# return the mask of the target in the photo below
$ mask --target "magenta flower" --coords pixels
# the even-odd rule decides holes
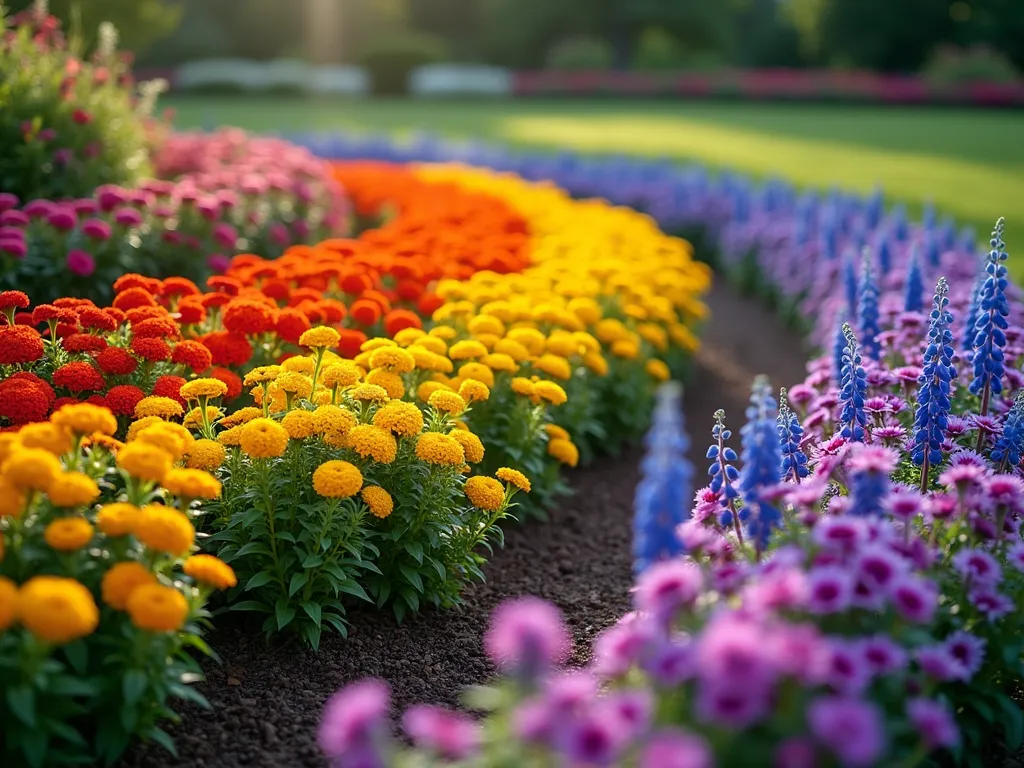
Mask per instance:
[[[641,574],[634,590],[634,601],[638,610],[652,615],[661,621],[669,621],[678,610],[691,606],[700,594],[703,583],[702,572],[696,565],[680,559],[655,563]]]
[[[114,218],[117,224],[127,227],[136,227],[142,224],[143,219],[143,215],[137,210],[133,208],[123,207],[115,211]]]
[[[633,689],[612,692],[599,704],[602,710],[607,708],[608,716],[616,719],[618,723],[617,731],[628,741],[634,739],[646,732],[651,722],[655,702],[650,692],[643,689]]]
[[[385,682],[379,680],[369,679],[348,685],[332,696],[325,706],[318,732],[318,743],[328,757],[338,759],[353,754],[362,754],[374,747],[386,733],[391,694]]]
[[[884,505],[892,516],[905,523],[912,520],[922,513],[925,505],[925,497],[916,491],[902,487],[897,487],[890,494]]]
[[[620,620],[617,624],[602,631],[594,641],[592,669],[598,676],[610,678],[624,675],[646,655],[653,646],[658,634],[650,623],[633,618],[628,620]]]
[[[565,754],[573,764],[593,766],[606,766],[611,764],[618,756],[624,744],[624,735],[619,729],[620,724],[612,713],[598,710],[589,715],[569,723],[560,745]]]
[[[731,730],[741,730],[757,723],[770,713],[772,703],[770,686],[761,680],[752,680],[748,682],[737,676],[730,679],[716,679],[706,677],[700,681],[695,704],[697,716],[703,722]]]
[[[976,609],[989,621],[994,621],[1008,615],[1015,607],[1014,601],[991,588],[981,588],[970,592],[969,597]]]
[[[16,207],[19,203],[19,198],[12,193],[0,192],[0,214]]]
[[[119,187],[112,185],[106,185],[98,188],[96,192],[96,198],[102,211],[108,212],[113,210],[126,201],[127,197],[125,191]]]
[[[821,566],[811,569],[808,575],[807,607],[814,614],[830,614],[845,611],[850,605],[853,597],[854,585],[853,575],[845,568],[838,566]]]
[[[934,645],[917,648],[914,652],[914,658],[921,670],[937,681],[946,682],[955,680],[966,681],[970,676],[967,670],[953,654],[946,645]]]
[[[22,209],[25,214],[32,218],[47,218],[54,209],[55,204],[49,200],[37,199],[28,202]]]
[[[75,249],[68,252],[66,259],[66,265],[69,271],[78,276],[85,277],[92,275],[95,270],[95,260],[90,254],[81,250]]]
[[[835,697],[821,697],[811,703],[807,713],[810,730],[816,739],[834,754],[841,764],[847,768],[867,768],[876,764],[885,751],[886,739],[883,715],[875,705],[865,701]]]
[[[27,253],[27,245],[24,239],[18,239],[7,237],[0,239],[0,253],[5,253],[16,259],[21,259],[25,257]]]
[[[539,697],[534,697],[523,702],[516,707],[512,714],[512,730],[519,738],[528,743],[546,743],[550,741],[554,732],[556,719],[552,709],[545,700]]]
[[[892,602],[897,612],[904,618],[915,623],[925,624],[931,621],[938,604],[938,590],[934,583],[921,577],[911,575],[898,580],[891,592]]]
[[[207,257],[207,265],[215,274],[222,274],[226,272],[230,266],[230,259],[226,256],[222,254],[213,254]]]
[[[554,665],[565,661],[571,649],[571,638],[560,612],[551,604],[535,597],[522,597],[503,602],[495,611],[484,639],[485,650],[494,664],[500,669],[526,679],[532,679]]]
[[[834,690],[839,693],[852,696],[860,695],[871,682],[871,668],[864,657],[862,650],[857,644],[840,640],[833,640],[831,644],[831,655],[827,681]]]
[[[817,768],[818,764],[815,745],[809,738],[794,737],[784,741],[775,749],[774,764],[776,768]]]
[[[856,549],[867,537],[867,531],[864,521],[855,519],[829,516],[822,519],[815,528],[813,532],[813,540],[821,546],[848,553]]]
[[[906,651],[900,645],[890,638],[884,635],[877,635],[860,640],[860,649],[864,659],[873,674],[877,676],[883,676],[904,668],[908,659]]]
[[[914,698],[907,703],[907,710],[908,718],[920,735],[926,747],[930,750],[955,747],[959,742],[959,730],[949,709],[942,703],[922,698]]]
[[[865,546],[858,554],[855,565],[858,582],[866,585],[873,592],[887,593],[895,580],[907,572],[906,562],[884,545],[873,543]]]
[[[641,752],[638,761],[638,768],[713,768],[714,762],[712,753],[706,742],[698,736],[675,729],[664,729],[653,734]]]
[[[980,669],[984,661],[986,645],[986,640],[961,630],[949,636],[944,642],[944,646],[951,656],[957,660],[967,673],[967,679],[974,676]]]
[[[741,586],[747,574],[747,569],[745,564],[737,562],[727,562],[716,566],[712,572],[711,576],[712,586],[715,590],[727,595],[732,593]]]
[[[99,241],[105,241],[110,239],[111,235],[111,228],[109,224],[103,220],[94,218],[84,221],[81,226],[82,231],[88,238]]]
[[[648,674],[655,685],[667,688],[674,688],[694,676],[696,672],[695,655],[695,648],[689,639],[682,639],[678,641],[664,640],[641,662],[643,668]]]
[[[417,705],[408,709],[403,716],[402,721],[404,731],[419,748],[425,749],[449,760],[460,760],[468,758],[478,750],[480,742],[480,726],[467,716],[441,707],[429,705]]]
[[[1024,542],[1017,542],[1009,547],[1007,551],[1007,561],[1009,565],[1019,572],[1024,572]]]
[[[29,223],[30,219],[29,215],[25,212],[21,210],[16,210],[12,209],[0,213],[0,225],[18,227],[24,227]]]
[[[598,686],[596,678],[592,675],[581,671],[570,671],[551,676],[545,680],[542,687],[546,705],[551,712],[559,717],[573,716],[580,713],[592,703],[598,693]]]
[[[213,238],[219,245],[225,249],[230,250],[234,249],[238,238],[238,234],[235,228],[229,224],[222,222],[215,225],[212,232]]]
[[[279,222],[275,222],[268,228],[268,237],[271,242],[279,246],[284,247],[290,243],[290,236],[286,226]]]
[[[975,548],[965,548],[954,554],[952,558],[952,564],[959,573],[973,585],[983,586],[997,586],[1002,580],[1002,572],[998,562],[993,556],[983,550]]]
[[[77,215],[72,207],[66,205],[53,208],[46,218],[49,225],[61,232],[69,232],[77,225]]]

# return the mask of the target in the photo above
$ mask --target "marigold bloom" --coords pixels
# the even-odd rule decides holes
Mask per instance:
[[[493,371],[488,367],[482,363],[474,362],[470,362],[462,365],[459,370],[459,375],[465,379],[473,379],[481,382],[490,388],[494,387],[495,380]]]
[[[116,563],[104,574],[101,584],[101,596],[104,603],[116,610],[125,610],[128,600],[134,591],[143,586],[157,584],[157,578],[139,562],[129,561]]]
[[[494,352],[482,357],[481,362],[492,370],[498,372],[515,373],[519,370],[519,366],[516,362],[510,355],[498,352]]]
[[[186,404],[184,399],[180,395],[180,389],[187,381],[183,378],[178,376],[168,375],[164,375],[157,378],[150,395],[168,398],[175,401],[184,408]]]
[[[303,374],[311,377],[315,369],[315,362],[313,358],[304,356],[294,355],[286,359],[281,363],[281,367],[284,371],[288,371]],[[325,354],[325,361],[327,357]]]
[[[242,451],[251,458],[271,458],[281,456],[287,448],[289,437],[288,432],[277,422],[268,418],[258,418],[248,422],[241,428],[239,442]]]
[[[159,483],[171,468],[174,460],[172,455],[163,450],[152,445],[135,441],[129,443],[117,453],[116,461],[119,466],[130,475],[138,479]]]
[[[335,329],[324,326],[320,326],[303,332],[299,339],[299,346],[315,348],[322,348],[333,347],[337,345],[340,339],[340,334]]]
[[[198,341],[186,340],[176,344],[172,352],[171,362],[180,365],[187,366],[196,374],[206,371],[212,364],[212,354],[209,349]]]
[[[427,432],[420,435],[417,441],[415,452],[420,459],[431,464],[460,466],[465,463],[465,454],[462,446],[454,437],[436,432]]]
[[[298,440],[305,439],[316,433],[317,429],[317,419],[312,411],[308,411],[299,409],[295,409],[288,412],[282,419],[281,424],[288,433],[290,438]]]
[[[259,384],[275,381],[284,371],[283,367],[276,365],[269,365],[267,366],[258,366],[247,373],[243,379],[243,386],[250,387]]]
[[[0,365],[10,365],[30,363],[42,358],[44,353],[44,346],[40,333],[30,326],[16,325],[0,327]]]
[[[178,589],[154,583],[139,586],[130,593],[125,606],[132,623],[139,629],[154,632],[170,632],[178,630],[183,626],[188,616],[188,602]]]
[[[185,555],[193,545],[195,533],[194,527],[187,515],[173,508],[160,505],[146,505],[140,512],[135,522],[134,535],[149,548],[176,556]]]
[[[555,406],[563,404],[567,401],[567,396],[564,389],[556,383],[542,380],[534,383],[533,392],[535,397],[548,402]]]
[[[529,327],[521,327],[508,330],[507,338],[524,346],[528,351],[530,355],[539,355],[543,353],[546,343],[546,339],[543,333],[535,328]]]
[[[462,446],[465,456],[465,461],[469,464],[474,464],[482,461],[485,453],[484,447],[478,436],[464,428],[460,427],[452,431],[449,436],[451,437]]]
[[[67,552],[81,549],[92,539],[94,531],[93,527],[86,519],[79,517],[69,517],[55,519],[47,525],[44,534],[44,539],[48,545],[54,549]]]
[[[147,416],[133,422],[127,430],[125,442],[129,443],[135,440],[141,431],[152,425],[164,423],[160,417],[154,416]]]
[[[404,383],[399,375],[386,369],[374,369],[369,372],[365,378],[366,384],[379,386],[387,392],[389,398],[394,399],[401,399],[405,393],[405,388]]]
[[[631,360],[636,358],[639,354],[640,350],[639,346],[632,338],[625,338],[614,341],[611,346],[611,350],[612,354],[618,357]]]
[[[202,397],[215,398],[224,396],[227,392],[227,385],[218,379],[212,378],[201,378],[185,383],[179,391],[180,396],[186,400],[197,400]]]
[[[397,374],[409,373],[417,366],[412,354],[405,350],[398,347],[383,347],[373,351],[369,361],[370,367],[376,369],[387,369]]]
[[[387,401],[389,397],[387,390],[377,384],[363,383],[349,390],[349,394],[353,399],[362,401],[381,402]]]
[[[269,306],[263,302],[244,299],[233,299],[222,309],[222,325],[229,332],[245,335],[257,335],[267,333],[274,329],[276,321],[276,312]]]
[[[601,353],[589,352],[584,355],[583,361],[585,366],[592,372],[599,376],[603,376],[607,375],[609,368],[608,362]]]
[[[218,423],[221,427],[229,428],[244,424],[263,415],[262,409],[250,406],[246,406],[220,419]]]
[[[465,379],[459,386],[458,393],[467,403],[487,401],[490,396],[490,390],[487,385],[474,379]]]
[[[23,584],[19,591],[17,603],[17,617],[21,624],[40,640],[55,644],[64,644],[91,634],[98,627],[99,611],[89,590],[74,579],[49,576],[35,576]]]
[[[20,517],[24,511],[27,497],[24,489],[17,486],[6,477],[0,475],[0,518],[7,517]]]
[[[436,354],[444,356],[448,354],[448,347],[442,335],[448,338],[452,338],[448,334],[443,332],[449,332],[454,335],[454,329],[442,326],[432,329],[429,335],[421,338],[417,341],[417,346],[420,346]]]
[[[278,335],[281,339],[294,344],[298,344],[303,334],[313,326],[307,316],[296,308],[287,308],[280,311],[275,328]]]
[[[363,484],[363,476],[359,469],[349,462],[338,460],[331,460],[322,464],[314,471],[312,480],[314,489],[319,495],[325,498],[349,498],[358,492]]]
[[[466,408],[466,401],[458,394],[444,389],[440,389],[431,394],[428,400],[429,405],[439,411],[453,415],[460,415]]]
[[[571,366],[565,358],[552,354],[544,354],[534,362],[534,366],[539,370],[558,379],[567,380],[571,378],[572,374]]]
[[[47,422],[24,425],[17,433],[19,446],[26,448],[39,448],[48,451],[59,457],[72,449],[71,434],[61,426]]]
[[[530,492],[532,487],[529,479],[521,471],[506,467],[502,467],[497,470],[495,475],[498,479],[509,483],[524,492]]]
[[[544,429],[549,438],[553,439],[558,438],[570,440],[570,434],[562,427],[556,424],[544,424]]]
[[[75,507],[87,505],[96,500],[100,494],[100,490],[96,482],[87,475],[80,472],[62,472],[54,477],[47,488],[47,495],[51,504],[60,507]]]
[[[378,486],[369,486],[362,489],[361,496],[371,512],[375,517],[383,519],[388,517],[393,512],[394,506],[394,501],[391,495],[385,490]]]
[[[18,590],[17,585],[8,578],[0,576],[0,632],[4,632],[12,626],[16,618],[17,612]]]
[[[138,366],[138,361],[126,350],[120,347],[109,346],[93,357],[100,370],[109,375],[116,376],[126,376],[135,371]]]
[[[199,582],[223,590],[237,585],[237,578],[232,568],[217,557],[206,554],[200,554],[189,557],[183,564],[184,573]]]
[[[487,347],[480,342],[475,340],[465,340],[454,343],[448,351],[449,358],[453,360],[464,360],[476,358],[481,358],[487,355],[488,351]]]
[[[136,406],[134,414],[136,418],[143,418],[153,416],[163,419],[167,419],[177,417],[183,415],[184,410],[180,403],[175,400],[168,397],[158,396],[149,396],[140,400]]]
[[[666,381],[671,378],[671,373],[667,365],[663,361],[652,358],[647,361],[645,365],[645,371],[656,380],[660,382]]]
[[[169,454],[173,462],[177,462],[184,456],[194,443],[195,439],[189,431],[181,425],[171,422],[157,421],[136,432],[132,445],[143,444],[155,447]]]
[[[343,360],[326,365],[322,370],[320,375],[323,385],[329,388],[337,386],[345,387],[354,385],[360,381],[361,373],[357,366],[351,362]]]
[[[218,468],[223,464],[226,454],[224,446],[216,441],[208,439],[199,439],[189,449],[186,456],[186,464],[187,468],[212,471]]]
[[[60,475],[63,471],[60,461],[50,452],[42,449],[34,448],[25,448],[14,451],[6,460],[3,465],[3,478],[17,488],[23,490],[35,490],[46,491],[56,477]]]
[[[133,338],[156,338],[176,340],[181,336],[180,329],[173,319],[166,315],[148,317],[131,323],[131,330]]]
[[[204,423],[204,411],[198,407],[194,407],[189,412],[185,414],[182,424],[186,429],[198,429],[202,427]],[[215,406],[209,405],[205,409],[205,420],[210,423],[216,423],[224,414],[223,410]]]
[[[374,414],[373,421],[374,425],[397,435],[407,437],[419,434],[422,430],[424,425],[423,414],[415,404],[399,400],[394,400],[385,404]]]
[[[217,366],[238,367],[245,365],[252,357],[253,349],[246,336],[226,331],[219,331],[206,334],[198,340],[211,352],[213,364]]]
[[[522,377],[516,377],[511,380],[510,387],[515,394],[528,397],[533,397],[535,388],[533,383],[530,379]]]
[[[63,406],[55,412],[52,418],[52,422],[80,435],[92,435],[98,433],[106,435],[113,435],[117,430],[117,422],[110,410],[87,403],[76,403]]]
[[[15,425],[44,420],[56,398],[52,389],[48,384],[31,373],[23,372],[12,376],[0,382],[0,415]]]
[[[144,360],[151,362],[163,362],[171,359],[172,355],[172,349],[162,338],[143,337],[141,338],[133,338],[130,347],[131,351]]]
[[[208,472],[198,469],[172,468],[163,479],[161,483],[162,487],[179,497],[190,499],[213,499],[219,497],[221,492],[221,482]]]
[[[464,491],[467,497],[474,506],[487,511],[495,511],[501,508],[505,499],[505,490],[501,483],[492,478],[484,476],[472,476],[465,481]]]
[[[62,339],[62,344],[65,350],[72,354],[98,353],[107,348],[107,341],[101,337],[85,333],[76,333]]]
[[[63,388],[75,393],[90,391],[97,391],[105,389],[106,383],[102,375],[89,363],[81,361],[75,361],[66,364],[55,370],[52,376],[54,386]],[[0,344],[4,341],[0,338]]]
[[[382,464],[389,464],[394,461],[397,454],[397,443],[394,436],[388,431],[374,425],[358,424],[349,431],[346,437],[346,445],[363,458],[370,458]]]
[[[133,532],[135,523],[140,513],[139,508],[129,503],[115,502],[102,506],[97,514],[96,523],[100,531],[108,536],[124,536]]]
[[[133,385],[116,385],[109,390],[105,398],[106,405],[113,414],[121,416],[132,416],[138,403],[145,397],[145,392]]]
[[[560,462],[574,468],[577,465],[579,458],[578,448],[570,440],[558,438],[549,441],[547,450],[548,454]]]
[[[285,371],[279,375],[275,381],[276,385],[282,391],[303,398],[308,398],[312,392],[313,386],[313,382],[309,377],[297,372],[289,371]]]
[[[5,290],[0,292],[0,312],[5,312],[9,310],[26,308],[30,305],[30,300],[26,293],[16,290]]]
[[[407,347],[413,344],[427,334],[419,327],[410,327],[401,330],[394,334],[393,339],[398,346]]]

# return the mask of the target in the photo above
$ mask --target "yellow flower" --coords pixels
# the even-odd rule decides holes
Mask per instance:
[[[299,409],[295,409],[288,412],[281,421],[281,425],[292,439],[300,440],[308,437],[316,432],[317,419],[312,411],[308,411]]]
[[[519,343],[527,349],[530,355],[540,355],[543,351],[545,347],[546,341],[545,335],[535,328],[528,327],[512,328],[507,334],[507,338]]]
[[[531,482],[522,472],[508,467],[502,467],[497,470],[495,474],[498,479],[509,483],[519,489],[527,493],[531,491]]]
[[[166,419],[181,416],[184,411],[183,407],[176,401],[170,398],[158,396],[150,396],[142,399],[136,404],[134,414],[136,418],[143,418],[149,416],[155,416],[162,419]]]
[[[116,610],[125,610],[128,600],[134,591],[139,587],[157,584],[157,578],[139,562],[128,561],[114,564],[103,576],[101,584],[101,594],[103,602]]]
[[[356,355],[352,362],[360,369],[364,371],[369,368],[369,361],[371,354],[369,350]],[[375,341],[372,338],[371,341]]]
[[[185,414],[182,425],[187,429],[200,428],[203,424],[203,412],[199,407],[195,407]],[[206,420],[210,423],[216,423],[223,415],[223,410],[214,406],[206,406]]]
[[[152,632],[170,632],[178,630],[183,626],[188,616],[188,602],[178,589],[160,584],[148,584],[137,587],[129,596],[126,605],[127,612],[133,624],[140,629]]]
[[[127,535],[132,533],[137,519],[140,513],[139,508],[129,503],[116,502],[103,505],[97,514],[96,521],[98,529],[106,535],[115,537]]]
[[[223,590],[237,585],[237,578],[232,568],[217,557],[206,554],[200,554],[189,557],[183,564],[184,573],[199,582]]]
[[[554,331],[548,338],[546,342],[546,348],[547,352],[558,357],[565,358],[569,358],[580,353],[580,343],[574,338],[574,334],[563,331]]]
[[[299,339],[300,346],[316,348],[323,348],[336,346],[340,339],[340,335],[335,329],[324,326],[320,326],[308,330],[302,333]]]
[[[380,402],[387,401],[389,397],[387,390],[383,387],[376,384],[364,383],[353,388],[348,392],[353,399],[363,401]]]
[[[687,351],[696,351],[700,346],[699,341],[689,328],[681,324],[677,324],[669,327],[669,334],[673,343]]]
[[[519,363],[525,361],[531,356],[529,350],[521,343],[510,338],[507,338],[497,341],[494,347],[493,354],[504,354],[511,358],[514,362]]]
[[[51,504],[58,507],[75,507],[82,506],[92,503],[100,494],[100,490],[96,482],[88,476],[80,472],[64,472],[54,478],[46,491]]]
[[[450,328],[440,327],[431,330],[430,334],[419,339],[416,344],[436,354],[444,356],[448,351],[448,346],[446,343],[445,338],[451,339],[455,334],[454,330]]]
[[[134,421],[129,427],[126,436],[126,443],[133,442],[141,431],[153,425],[167,423],[158,416],[148,416]]]
[[[12,626],[16,618],[18,605],[18,589],[16,584],[8,578],[0,576],[0,632],[3,632]]]
[[[0,468],[12,452],[17,441],[17,435],[13,432],[4,432],[0,434]]]
[[[354,427],[357,421],[356,416],[349,410],[337,405],[326,404],[318,407],[313,413],[315,431],[319,434],[335,433],[345,435]]]
[[[485,401],[489,399],[490,395],[490,390],[487,385],[474,379],[465,379],[459,386],[458,394],[468,403]]]
[[[671,373],[667,365],[663,361],[651,358],[645,365],[645,371],[651,376],[658,381],[666,381],[671,377]]]
[[[322,464],[314,471],[312,480],[314,489],[319,495],[325,498],[349,498],[358,492],[363,484],[363,476],[360,470],[354,465],[346,461],[338,460],[331,460]]]
[[[602,343],[611,344],[620,339],[628,337],[629,332],[622,322],[617,319],[611,318],[605,318],[598,322],[595,328],[595,334]]]
[[[49,546],[60,551],[74,551],[82,548],[92,539],[94,531],[93,526],[86,520],[80,517],[57,518],[47,525],[44,534],[44,539]]]
[[[565,358],[552,354],[544,354],[534,362],[534,366],[541,371],[558,379],[567,380],[571,378],[572,372],[570,364]]]
[[[470,362],[462,365],[459,371],[459,375],[463,378],[474,379],[483,383],[490,388],[494,388],[494,374],[491,369],[482,363],[474,362]]]
[[[225,447],[214,440],[206,439],[201,439],[196,441],[189,450],[186,459],[186,466],[192,469],[200,469],[210,471],[220,467],[223,463],[226,455]]]
[[[276,365],[270,365],[268,366],[259,366],[247,373],[243,379],[243,385],[247,387],[251,387],[258,384],[275,381],[279,375],[283,372],[283,367]]]
[[[406,328],[399,331],[394,335],[393,340],[396,344],[403,347],[408,347],[427,335],[421,328]]]
[[[400,374],[411,372],[415,367],[415,361],[412,354],[405,350],[398,347],[381,347],[372,352],[369,362],[371,369],[387,369],[395,373]]]
[[[285,371],[298,373],[310,376],[315,372],[315,360],[310,357],[296,355],[288,358],[281,363],[281,368]],[[322,364],[326,363],[327,358],[326,353]]]
[[[611,352],[616,356],[625,359],[635,359],[639,353],[639,346],[632,338],[623,338],[613,342],[611,346]]]
[[[224,446],[239,446],[240,444],[242,430],[243,430],[246,424],[239,424],[239,425],[231,427],[217,435],[217,441]]]
[[[370,352],[385,347],[392,347],[396,346],[396,342],[391,339],[383,337],[376,337],[364,341],[360,346],[360,350],[363,352]]]
[[[449,341],[453,339],[458,335],[455,329],[448,326],[436,326],[429,331],[429,336],[440,339],[445,341]]]
[[[342,360],[325,366],[321,372],[321,380],[325,387],[331,388],[336,386],[345,387],[354,385],[359,382],[362,374],[357,366],[353,362]]]
[[[420,435],[417,442],[415,453],[421,460],[434,464],[460,466],[465,463],[465,453],[461,444],[454,437],[435,432],[427,432]]]
[[[501,508],[505,501],[505,490],[501,483],[492,478],[484,476],[474,476],[467,479],[464,487],[464,491],[467,497],[474,506],[487,511],[495,511]]]
[[[23,584],[19,591],[17,603],[17,617],[21,624],[40,640],[55,644],[64,644],[91,634],[99,624],[99,612],[91,593],[86,587],[73,579],[51,576],[35,576]]]
[[[584,352],[600,353],[601,349],[601,344],[595,337],[588,333],[584,332],[573,332],[572,337],[577,345],[583,348]]]
[[[361,496],[373,515],[381,519],[386,518],[392,513],[394,506],[394,502],[392,496],[385,490],[377,486],[367,486],[362,489]]]
[[[61,456],[72,449],[71,435],[66,429],[55,424],[45,422],[24,425],[17,434],[18,443],[21,448],[36,448],[45,450],[57,456]]]
[[[480,315],[469,320],[467,324],[467,329],[471,334],[476,335],[487,334],[501,337],[505,335],[505,325],[499,318],[493,315]]]
[[[227,392],[227,385],[221,380],[214,378],[200,378],[183,384],[179,391],[180,396],[187,400],[197,400],[201,397],[216,398],[224,396]]]
[[[563,404],[567,401],[567,396],[564,389],[556,383],[542,380],[534,383],[534,396],[557,406]]]
[[[574,443],[566,439],[556,438],[549,441],[547,450],[548,454],[560,462],[574,468],[578,464],[579,455],[578,450]]]
[[[466,401],[457,393],[444,390],[439,390],[430,395],[428,402],[429,405],[437,410],[453,415],[460,415],[466,408]]]
[[[668,333],[662,326],[655,323],[642,323],[637,327],[637,331],[642,338],[647,341],[660,351],[664,352],[668,347]]]
[[[394,461],[397,453],[397,443],[393,435],[388,431],[377,426],[361,424],[351,429],[346,438],[346,444],[363,458],[371,457],[379,463],[388,464]]]
[[[132,446],[147,445],[158,448],[169,454],[174,462],[179,461],[187,452],[195,442],[195,438],[181,425],[169,422],[159,422],[139,431]]]
[[[0,475],[0,518],[7,517],[20,517],[24,511],[27,498],[25,491],[21,488],[14,485],[7,477]]]
[[[493,371],[513,373],[519,371],[519,366],[513,358],[507,354],[498,352],[494,352],[483,357],[481,362]]]
[[[417,389],[417,398],[423,401],[429,401],[429,397],[436,391],[443,390],[452,391],[450,387],[442,383],[434,381],[426,381],[419,385]]]
[[[448,352],[449,358],[453,360],[463,360],[484,357],[488,352],[486,346],[480,342],[475,340],[463,340],[452,345]]]
[[[187,499],[214,499],[219,497],[221,493],[221,482],[208,472],[197,469],[172,468],[162,480],[161,485],[176,496]]]
[[[217,424],[223,428],[227,429],[244,424],[256,418],[263,416],[263,410],[259,408],[248,406],[250,407],[244,407],[221,419]]]
[[[397,435],[407,437],[418,434],[423,430],[423,414],[415,404],[398,400],[385,403],[374,415],[373,420],[374,425]]]
[[[583,363],[588,369],[599,376],[603,376],[607,375],[609,368],[606,359],[598,352],[589,352],[584,355]]]
[[[385,369],[374,369],[369,372],[366,377],[367,386],[377,386],[383,388],[390,399],[399,399],[403,397],[405,393],[405,387],[401,377],[397,374]]]
[[[187,515],[175,509],[160,505],[148,505],[140,511],[134,527],[134,535],[148,548],[176,556],[186,555],[194,542],[195,530]]]
[[[271,458],[281,456],[287,448],[289,437],[288,432],[277,422],[268,418],[258,418],[247,423],[241,428],[239,444],[243,452],[251,458]]]
[[[522,377],[516,377],[511,380],[510,387],[515,394],[528,397],[532,397],[534,394],[534,384],[530,379]]]
[[[567,307],[569,311],[573,313],[584,323],[591,326],[600,320],[602,313],[600,306],[595,300],[587,297],[577,297],[570,300]]]
[[[87,403],[77,403],[63,406],[51,416],[51,422],[67,429],[80,435],[90,435],[97,433],[112,435],[117,432],[117,420],[109,409]]]
[[[544,425],[544,429],[549,438],[554,439],[558,438],[566,440],[570,440],[570,434],[562,427],[558,425],[549,423],[549,424]]]
[[[446,358],[418,345],[415,345],[408,348],[408,352],[413,359],[415,367],[421,370],[447,372],[451,371],[453,367],[451,361]]]
[[[20,490],[47,490],[52,481],[63,471],[60,461],[51,453],[42,449],[34,448],[25,448],[16,451],[6,460],[3,466],[3,476],[5,480]]]
[[[291,371],[286,371],[277,377],[275,383],[282,392],[288,393],[301,398],[308,398],[312,392],[313,386],[313,382],[309,377],[297,372]]]

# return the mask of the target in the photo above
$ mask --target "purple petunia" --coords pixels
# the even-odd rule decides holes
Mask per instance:
[[[860,695],[870,683],[872,670],[865,658],[861,648],[856,643],[839,640],[832,640],[831,645],[831,655],[827,682],[836,692],[846,695],[853,696]]]
[[[695,705],[698,718],[703,722],[730,730],[740,730],[750,727],[770,714],[772,701],[770,686],[759,680],[745,681],[741,678],[735,677],[727,680],[705,678],[699,683]]]
[[[849,768],[864,768],[875,765],[885,751],[886,741],[883,715],[876,705],[860,700],[834,696],[818,698],[810,704],[807,714],[808,722],[812,735],[825,747],[834,754],[841,764]]]
[[[687,637],[676,641],[664,639],[641,663],[642,667],[650,676],[654,685],[670,688],[677,686],[694,676],[696,672],[694,645]]]
[[[1015,602],[1005,595],[991,588],[980,588],[969,592],[969,598],[977,610],[989,621],[994,621],[1008,615],[1015,607]]]
[[[921,670],[931,677],[940,682],[946,682],[956,680],[965,681],[970,677],[966,668],[952,653],[946,645],[933,645],[917,648],[914,652],[914,658]]]
[[[860,642],[860,651],[865,661],[872,673],[878,676],[884,676],[904,668],[907,663],[908,657],[906,651],[890,637],[883,635],[876,635],[872,637],[863,638]]]
[[[1007,563],[1016,570],[1020,572],[1024,572],[1024,542],[1019,541],[1007,548]]]
[[[602,677],[618,677],[624,675],[643,658],[657,638],[656,630],[649,623],[635,618],[621,620],[616,624],[601,632],[597,637],[594,644],[592,668],[595,673]]]
[[[596,711],[587,716],[569,723],[560,741],[561,750],[572,763],[593,766],[606,766],[611,764],[618,756],[623,746],[623,735],[619,730],[619,722],[611,712]]]
[[[851,552],[867,539],[867,532],[864,521],[838,517],[826,517],[821,520],[814,530],[813,539],[817,544],[829,548],[833,548],[843,552]]]

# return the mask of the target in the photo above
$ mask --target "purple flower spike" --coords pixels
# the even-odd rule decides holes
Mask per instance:
[[[368,752],[375,753],[377,744],[386,732],[390,701],[389,689],[383,681],[370,679],[358,682],[345,687],[330,698],[325,706],[318,734],[318,743],[328,758],[343,759],[353,755],[364,755]]]
[[[875,705],[864,701],[839,697],[823,697],[812,702],[808,710],[808,721],[812,734],[837,757],[841,765],[847,768],[866,768],[875,765],[884,752],[886,742],[883,715]]]
[[[551,666],[565,661],[571,649],[571,638],[560,612],[551,604],[535,597],[524,597],[506,601],[496,608],[484,640],[486,652],[494,664],[509,673],[531,680]]]
[[[705,741],[699,737],[680,730],[666,729],[654,734],[642,751],[637,764],[639,768],[712,768],[714,764],[712,753]]]
[[[478,749],[480,744],[480,726],[467,716],[441,707],[426,705],[417,705],[407,710],[402,719],[403,729],[418,747],[431,751],[446,759],[459,760],[472,756]]]

